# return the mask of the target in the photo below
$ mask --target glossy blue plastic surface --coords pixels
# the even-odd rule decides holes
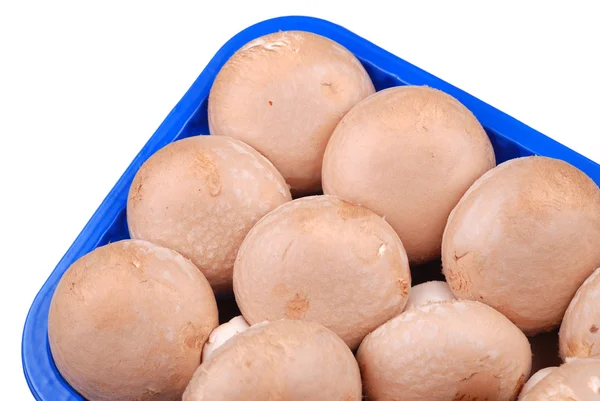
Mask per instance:
[[[300,30],[309,31],[328,37],[349,49],[360,59],[371,77],[377,90],[399,85],[426,85],[445,91],[459,100],[473,112],[485,128],[493,144],[498,162],[517,157],[535,154],[563,159],[579,168],[600,184],[600,166],[586,158],[459,89],[414,66],[341,27],[324,20],[307,17],[290,16],[268,20],[249,27],[230,39],[218,52],[129,166],[95,213],[42,287],[31,306],[24,328],[22,344],[22,358],[24,372],[31,391],[37,400],[83,400],[65,381],[58,372],[52,360],[47,337],[47,319],[50,301],[56,286],[65,270],[77,259],[100,245],[128,238],[125,213],[127,194],[135,173],[144,161],[156,151],[172,141],[193,135],[208,134],[207,113],[207,97],[214,78],[227,59],[238,49],[249,41],[260,36],[280,30]]]

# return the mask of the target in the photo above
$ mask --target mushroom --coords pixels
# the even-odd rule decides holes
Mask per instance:
[[[540,156],[528,156],[507,161],[485,174],[469,189],[449,216],[443,239],[442,252],[443,271],[455,297],[481,301],[499,310],[530,336],[558,327],[570,301],[579,287],[600,263],[600,190],[594,182],[580,170],[564,161]]]
[[[204,273],[218,298],[232,294],[232,268],[240,244],[251,227],[265,214],[291,199],[289,188],[280,174],[268,160],[246,144],[229,137],[195,136],[173,142],[153,154],[139,169],[130,188],[127,206],[127,220],[131,238],[146,240],[175,250],[191,260]]]
[[[488,136],[473,114],[457,100],[444,92],[424,86],[400,86],[382,90],[362,101],[346,114],[335,130],[326,148],[323,163],[323,189],[325,194],[336,195],[359,204],[386,218],[402,240],[411,263],[416,264],[439,258],[443,231],[449,214],[460,198],[475,180],[495,165],[495,155]]]
[[[233,336],[244,331],[250,327],[242,316],[236,316],[227,322],[222,324],[212,331],[204,346],[202,354],[202,363],[205,363],[209,359],[213,352],[221,346]]]
[[[455,298],[450,288],[446,282],[442,281],[429,281],[413,286],[411,289],[409,298],[405,310],[435,302],[445,301],[455,299]]]
[[[314,321],[327,327],[337,334],[354,350],[366,334],[403,310],[408,298],[411,279],[408,261],[401,240],[385,220],[367,209],[333,196],[321,195],[296,199],[281,206],[264,217],[251,229],[241,246],[234,267],[234,294],[242,314],[249,324],[284,318]]]
[[[571,301],[563,318],[559,333],[559,347],[561,358],[565,360],[570,357],[600,357],[600,268],[598,268],[580,287]]]
[[[357,358],[361,371],[365,394],[370,401],[384,401],[401,400],[405,401],[502,400],[515,400],[529,374],[531,365],[531,352],[529,342],[523,333],[503,315],[485,304],[468,300],[451,300],[423,305],[404,312],[382,325],[367,336],[358,349]]]
[[[317,193],[321,187],[321,170],[323,154],[329,138],[340,119],[359,101],[375,92],[372,81],[361,63],[353,54],[336,42],[314,33],[299,31],[284,31],[265,35],[246,44],[227,61],[217,75],[209,95],[208,104],[208,116],[209,128],[211,135],[225,135],[244,141],[267,157],[276,166],[297,196]]]
[[[585,358],[583,359],[572,359],[557,368],[552,370],[539,381],[532,386],[519,397],[519,401],[544,401],[548,400],[557,401],[596,401],[600,400],[600,359],[592,358]]]
[[[328,329],[316,323],[296,320],[279,320],[268,323],[255,325],[233,337],[215,351],[209,360],[198,368],[185,391],[182,401],[306,401],[360,401],[362,397],[360,373],[355,358],[350,350],[341,339]]]
[[[202,348],[210,332],[218,325],[218,315],[215,297],[207,280],[193,264],[175,251],[140,240],[122,240],[95,249],[74,262],[63,275],[52,297],[48,320],[48,335],[51,352],[55,363],[63,378],[84,397],[90,401],[171,400],[179,400],[186,386],[200,362]]]

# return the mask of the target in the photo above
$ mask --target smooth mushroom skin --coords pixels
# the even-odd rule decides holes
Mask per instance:
[[[553,370],[519,398],[519,401],[600,401],[600,359],[593,358],[573,359]]]
[[[188,260],[174,251],[141,240],[123,240],[97,248],[74,262],[63,275],[53,295],[48,318],[48,333],[51,352],[58,369],[67,382],[88,400],[126,401],[135,400],[179,400],[187,384],[200,363],[202,348],[211,331],[218,325],[218,315],[215,297],[208,282],[199,270]]]
[[[331,331],[316,323],[296,320],[279,320],[268,323],[255,325],[227,341],[222,347],[218,348],[206,364],[202,364],[196,371],[183,396],[183,401],[282,401],[360,401],[362,397],[360,373],[353,354],[343,341]]]
[[[323,189],[325,194],[336,195],[359,204],[386,218],[402,240],[411,263],[416,265],[439,257],[443,232],[448,216],[461,197],[474,181],[496,164],[492,145],[484,129],[471,112],[457,100],[444,92],[424,86],[402,86],[382,90],[357,104],[338,124],[327,146],[323,162]]]
[[[519,396],[519,398],[523,397],[528,392],[544,378],[557,368],[556,366],[551,366],[537,371],[535,374],[533,374],[523,387]]]
[[[284,31],[270,34],[251,41],[235,53],[225,64],[219,72],[210,91],[208,103],[208,121],[211,134],[231,136],[247,143],[266,156],[278,168],[296,196],[317,193],[321,187],[321,168],[324,151],[331,134],[342,117],[358,102],[375,92],[373,83],[359,60],[345,48],[330,39],[312,33],[300,31]]]
[[[481,301],[499,310],[530,336],[558,327],[570,301],[579,287],[600,263],[600,191],[595,183],[581,171],[564,161],[540,156],[528,156],[507,161],[485,174],[467,192],[450,215],[443,238],[442,251],[443,272],[456,297]]]
[[[370,401],[402,401],[515,400],[530,372],[531,362],[531,352],[529,342],[523,333],[504,316],[489,306],[475,301],[463,300],[454,300],[428,304],[406,311],[382,325],[366,337],[358,349],[357,356],[361,372],[365,394]]]
[[[565,360],[570,357],[600,357],[600,268],[598,268],[580,287],[571,301],[563,318],[559,334],[559,346],[561,358]]]
[[[278,208],[259,221],[251,230],[240,248],[234,268],[234,293],[241,313],[250,324],[284,318],[308,320],[322,324],[337,334],[353,349],[359,345],[365,335],[403,310],[409,295],[411,279],[408,261],[400,239],[385,220],[364,208],[333,196],[321,195],[297,199]]]
[[[202,363],[208,361],[213,352],[234,336],[244,331],[250,327],[242,316],[236,316],[227,322],[220,325],[211,332],[208,339],[204,345],[202,355]]]
[[[446,282],[442,281],[428,281],[411,287],[411,291],[405,310],[408,310],[412,308],[422,306],[430,303],[451,300],[455,299],[455,298],[450,288]]]
[[[143,239],[175,250],[191,260],[205,275],[218,298],[232,295],[232,268],[238,249],[246,234],[255,223],[268,212],[291,199],[289,189],[281,175],[269,161],[249,146],[230,137],[195,136],[173,142],[153,154],[139,169],[130,188],[127,206],[127,220],[131,238]]]

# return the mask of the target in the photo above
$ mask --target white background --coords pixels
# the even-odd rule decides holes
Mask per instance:
[[[600,161],[598,118],[600,114],[600,27],[596,2],[489,1],[485,2],[397,2],[299,1],[166,1],[162,2],[104,1],[0,1],[0,240],[2,277],[0,284],[2,315],[0,353],[4,399],[31,400],[21,369],[20,340],[24,319],[35,294],[117,179],[222,44],[243,28],[267,18],[291,14],[316,16],[338,23],[412,63],[465,90],[596,161]]]

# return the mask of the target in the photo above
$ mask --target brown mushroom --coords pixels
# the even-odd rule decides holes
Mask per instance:
[[[557,328],[570,301],[579,287],[600,263],[600,191],[597,185],[580,170],[561,160],[538,156],[528,156],[507,161],[485,174],[468,190],[449,217],[443,240],[442,258],[444,274],[456,297],[481,301],[501,311],[528,335],[532,335]]]
[[[360,373],[355,359],[352,353],[342,340],[331,331],[316,323],[296,320],[279,320],[273,322],[254,325],[231,338],[215,351],[209,360],[198,368],[185,391],[182,401],[360,401],[362,397]]]
[[[234,269],[234,293],[242,314],[250,324],[284,318],[314,321],[327,327],[337,334],[352,348],[356,348],[365,335],[404,309],[410,290],[410,272],[406,254],[400,240],[392,228],[383,219],[367,209],[332,196],[322,195],[301,198],[280,206],[262,219],[252,228],[240,248]]]
[[[358,349],[357,356],[361,372],[365,394],[370,401],[431,401],[477,400],[500,401],[515,400],[530,372],[531,362],[531,352],[529,342],[523,333],[504,316],[489,306],[475,301],[463,300],[453,300],[427,304],[406,311],[382,325],[366,337]]]
[[[243,239],[252,226],[264,215],[278,206],[292,199],[289,189],[280,174],[269,161],[249,146],[232,138],[209,136],[196,136],[173,142],[153,154],[138,171],[131,186],[127,206],[127,219],[131,238],[147,240],[175,250],[191,260],[203,272],[218,297],[232,294],[232,269],[237,251]]]
[[[425,262],[439,257],[443,232],[449,213],[472,183],[495,164],[494,152],[488,136],[473,114],[457,100],[444,92],[423,86],[402,86],[382,90],[357,104],[340,122],[328,143],[323,162],[323,185],[324,193],[338,196],[357,203],[385,217],[401,238],[411,263]]]
[[[296,195],[314,194],[321,189],[321,169],[323,154],[330,136],[339,121],[357,102],[374,93],[375,89],[367,73],[357,58],[346,49],[334,41],[314,33],[299,31],[284,31],[270,34],[251,41],[234,54],[225,64],[216,77],[210,92],[208,104],[208,120],[211,134],[231,136],[247,143],[266,156],[277,167]]]
[[[217,305],[209,284],[203,275],[189,260],[172,250],[139,240],[124,240],[97,248],[79,259],[64,273],[52,297],[48,321],[49,344],[54,361],[63,378],[84,397],[89,400],[123,401],[138,400],[178,400],[200,362],[202,348],[210,333],[218,324]]]

